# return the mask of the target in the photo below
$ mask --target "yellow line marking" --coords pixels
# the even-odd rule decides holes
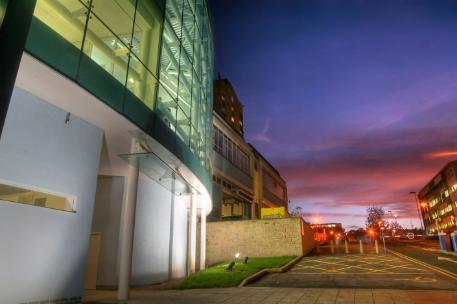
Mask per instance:
[[[423,283],[430,283],[437,282],[437,280],[433,278],[424,278],[419,276],[413,279],[402,279],[396,278],[393,280],[402,281],[413,281]]]
[[[397,252],[391,249],[388,250],[393,254],[397,256],[415,263],[425,267],[434,271],[442,274],[451,278],[455,280],[457,280],[457,275],[441,268],[434,266],[431,265],[413,258],[407,256]]]

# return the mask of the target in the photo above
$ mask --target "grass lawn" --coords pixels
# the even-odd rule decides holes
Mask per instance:
[[[241,258],[235,265],[232,272],[225,271],[230,261],[217,264],[211,267],[193,274],[184,280],[180,286],[181,289],[202,288],[233,287],[238,285],[247,277],[263,269],[280,267],[286,264],[295,258],[294,256],[285,256],[281,257],[269,257],[249,258],[248,264],[244,264]]]

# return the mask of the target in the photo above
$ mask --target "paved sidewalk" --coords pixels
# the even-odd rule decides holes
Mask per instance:
[[[207,289],[181,290],[155,291],[149,290],[134,290],[131,294],[131,300],[119,303],[138,304],[169,304],[173,303],[180,304],[249,304],[343,304],[431,304],[436,303],[457,304],[457,291],[413,291],[382,289],[330,289],[308,288],[280,288],[258,287],[247,287],[245,288]],[[117,292],[111,291],[88,292],[84,299],[85,303],[118,303],[114,301]]]

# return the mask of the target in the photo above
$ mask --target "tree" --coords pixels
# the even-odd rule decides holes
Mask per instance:
[[[370,207],[366,209],[367,213],[366,226],[369,227],[377,227],[379,226],[379,222],[382,221],[385,214],[383,207],[373,206]]]
[[[390,222],[389,223],[389,229],[393,229],[400,230],[404,228],[395,220]]]
[[[289,210],[289,215],[292,217],[301,217],[302,209],[302,207],[300,206],[296,206],[295,208],[290,211]]]

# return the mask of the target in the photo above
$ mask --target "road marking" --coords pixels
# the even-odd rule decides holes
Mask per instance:
[[[454,260],[450,258],[444,257],[438,257],[438,260],[444,260],[449,261],[455,263],[457,263],[457,261]]]
[[[407,256],[397,252],[391,249],[388,251],[397,256],[415,263],[420,265],[437,272],[449,277],[455,280],[457,280],[457,275],[453,273],[438,267],[436,267],[426,263],[413,258],[411,258]]]
[[[400,281],[412,281],[424,283],[430,283],[437,282],[437,280],[433,278],[423,278],[419,276],[420,277],[416,277],[413,279],[399,279],[397,278],[393,280]]]
[[[354,274],[365,273],[376,274],[395,275],[413,272],[425,273],[429,270],[422,268],[417,268],[416,264],[405,261],[393,255],[385,256],[371,256],[327,256],[316,258],[312,258],[310,257],[303,260],[290,271],[297,274],[306,273],[303,271],[320,274]]]

